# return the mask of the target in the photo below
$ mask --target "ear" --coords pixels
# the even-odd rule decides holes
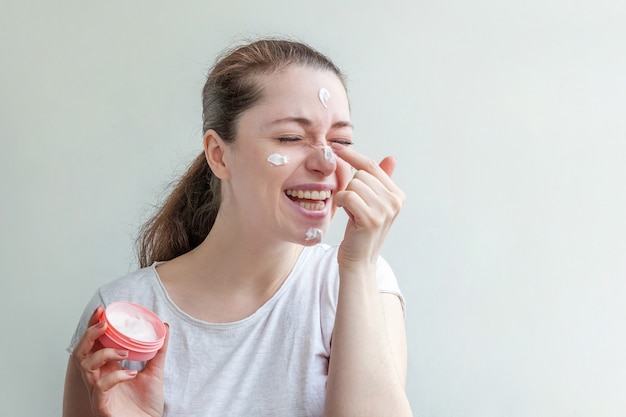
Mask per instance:
[[[226,162],[225,154],[228,153],[228,146],[217,132],[211,129],[206,132],[204,136],[204,151],[207,162],[215,176],[221,179],[227,179],[229,175],[229,171]]]

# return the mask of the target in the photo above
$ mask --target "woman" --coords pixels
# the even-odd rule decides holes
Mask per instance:
[[[236,48],[216,61],[203,90],[204,151],[194,162],[155,217],[145,225],[139,240],[140,270],[100,288],[87,307],[71,343],[64,398],[64,416],[411,416],[411,411],[405,394],[406,348],[402,299],[392,272],[378,252],[405,196],[390,179],[396,160],[387,157],[379,164],[350,149],[352,138],[348,98],[341,73],[329,59],[304,44],[286,40],[264,39]],[[170,325],[165,346],[141,370],[129,369],[128,352],[102,347],[97,340],[107,328],[96,320],[108,303],[121,300],[139,303],[152,310]],[[334,248],[320,243],[338,206],[344,208],[349,218],[342,244]]]

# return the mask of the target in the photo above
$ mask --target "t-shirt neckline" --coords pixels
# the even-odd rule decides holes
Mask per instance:
[[[291,271],[277,290],[269,299],[254,312],[250,315],[240,320],[231,322],[209,322],[194,317],[182,310],[170,297],[156,269],[158,265],[165,263],[165,261],[158,261],[153,263],[150,268],[154,280],[168,307],[178,316],[183,320],[191,324],[201,327],[217,330],[228,330],[242,327],[254,324],[258,320],[265,316],[272,308],[281,297],[293,283],[306,263],[306,260],[310,255],[312,247],[305,246],[299,255]]]

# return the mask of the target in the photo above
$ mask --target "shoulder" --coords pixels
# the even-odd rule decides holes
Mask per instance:
[[[309,247],[305,247],[297,266],[296,275],[305,275],[310,284],[316,283],[324,288],[333,288],[338,287],[339,275],[337,259],[338,249],[338,245],[330,245],[321,243]]]
[[[86,330],[89,319],[98,305],[106,306],[114,301],[130,301],[144,306],[153,310],[158,301],[163,299],[162,292],[160,291],[157,277],[153,267],[149,267],[140,269],[120,278],[118,278],[103,285],[96,291],[84,309],[71,341],[68,352],[72,351]]]
[[[299,264],[299,268],[300,272],[305,274],[319,277],[322,281],[338,281],[339,277],[337,258],[338,254],[339,245],[318,244],[313,246],[305,248]],[[394,272],[388,262],[380,255],[377,264],[376,277],[380,290],[384,292],[399,292]]]
[[[339,278],[337,260],[337,247],[324,244],[315,244],[317,245],[305,247],[291,275],[295,278],[293,283],[298,289],[316,292],[323,291],[337,292]]]
[[[135,271],[107,283],[101,286],[98,291],[101,299],[105,305],[115,301],[130,301],[142,304],[152,300],[161,293],[161,287],[153,265]]]
[[[306,254],[304,261],[308,266],[316,269],[320,268],[336,270],[338,269],[337,260],[339,245],[317,244],[317,245],[305,248]],[[393,270],[387,261],[380,255],[377,262],[377,276],[379,280],[386,280],[391,277],[395,277]]]
[[[303,265],[307,272],[312,275],[321,283],[326,287],[331,289],[336,295],[339,284],[339,276],[337,260],[339,245],[318,244],[314,246],[306,248],[306,256]],[[394,294],[399,297],[402,304],[404,307],[404,300],[393,269],[383,256],[379,256],[377,262],[376,275],[377,285],[380,292]]]
[[[306,262],[322,262],[325,264],[336,264],[339,245],[330,245],[321,243],[313,246],[307,247],[305,249],[304,256]]]

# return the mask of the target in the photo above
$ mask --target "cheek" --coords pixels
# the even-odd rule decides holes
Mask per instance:
[[[307,153],[308,149],[304,148],[297,148],[293,147],[291,148],[275,149],[270,151],[261,158],[265,163],[273,168],[282,167],[297,166],[302,164],[306,159],[308,154]]]

